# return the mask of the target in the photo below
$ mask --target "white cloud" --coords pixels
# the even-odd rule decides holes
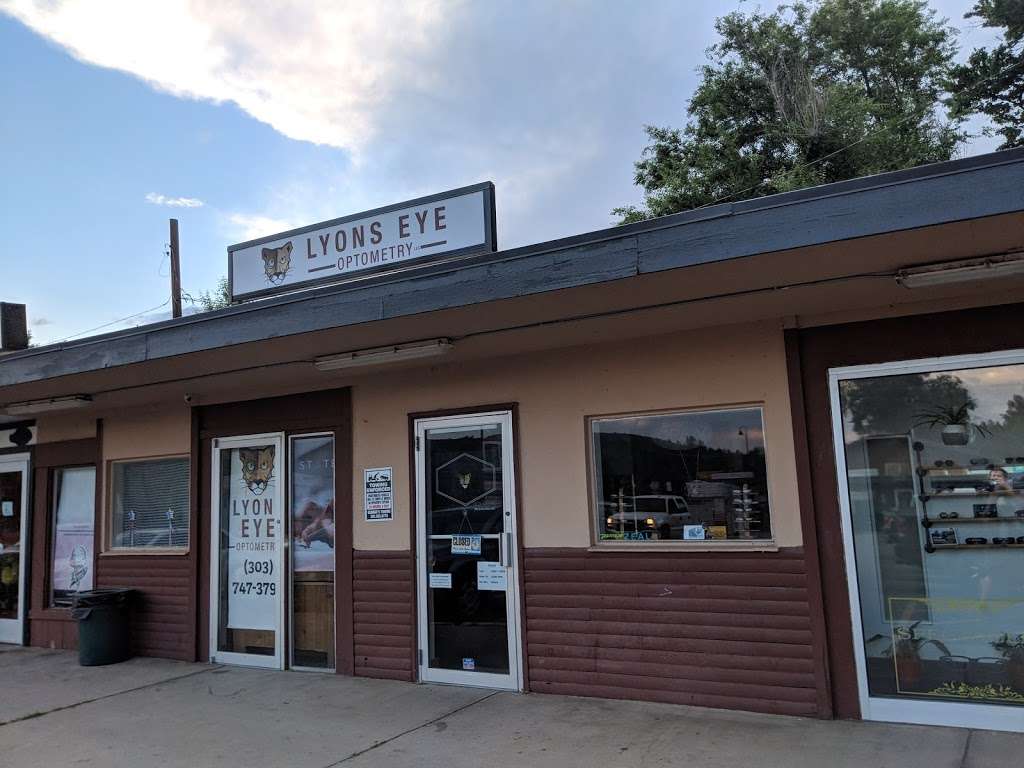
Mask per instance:
[[[230,213],[227,218],[229,224],[228,228],[234,238],[241,242],[293,229],[301,226],[286,220],[260,215],[255,215],[240,213]]]
[[[185,208],[196,208],[204,206],[204,202],[198,198],[180,197],[168,197],[164,195],[151,192],[145,195],[146,202],[156,205]]]
[[[128,72],[171,94],[217,102],[230,101],[290,138],[356,150],[373,134],[383,106],[398,89],[421,89],[431,81],[430,70],[421,66],[421,57],[445,46],[440,0],[357,0],[260,5],[258,9],[244,0],[168,0],[159,3],[123,0],[0,0],[0,8],[88,63]],[[447,4],[446,13],[454,12],[455,5]]]
[[[678,52],[703,50],[710,33],[715,4],[682,4],[675,0],[650,0],[640,15],[627,3],[594,12],[592,5],[576,1],[553,4],[539,0],[475,3],[460,0],[297,0],[286,5],[238,1],[164,0],[159,3],[115,0],[0,0],[0,8],[85,62],[130,73],[168,94],[231,104],[288,137],[345,151],[319,153],[315,166],[274,155],[250,160],[270,182],[247,187],[237,200],[223,200],[223,234],[240,239],[282,231],[284,222],[306,224],[484,180],[497,184],[499,246],[508,247],[607,226],[612,206],[638,201],[631,165],[644,144],[643,124],[677,124],[693,79],[693,61]]]

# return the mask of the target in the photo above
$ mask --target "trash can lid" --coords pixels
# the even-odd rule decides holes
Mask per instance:
[[[72,600],[72,608],[86,608],[107,605],[118,605],[126,602],[136,590],[129,588],[104,588],[79,592],[74,594]]]

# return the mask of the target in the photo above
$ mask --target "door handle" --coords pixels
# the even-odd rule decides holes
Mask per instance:
[[[511,532],[505,532],[500,535],[499,557],[500,563],[503,567],[511,567],[513,554],[512,551],[512,536]]]

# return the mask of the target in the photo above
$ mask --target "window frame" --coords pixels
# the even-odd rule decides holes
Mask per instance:
[[[105,482],[106,495],[102,520],[101,545],[100,556],[186,556],[191,553],[193,544],[192,529],[192,514],[193,468],[190,453],[175,453],[165,455],[117,458],[106,461]],[[113,545],[112,540],[114,529],[113,519],[115,499],[114,472],[115,464],[134,464],[157,461],[164,461],[173,459],[184,460],[188,467],[188,495],[189,503],[187,508],[188,532],[188,543],[183,547],[118,547]]]
[[[775,507],[773,489],[773,474],[769,454],[771,450],[765,415],[768,405],[762,401],[667,408],[587,415],[584,419],[584,435],[586,450],[587,476],[587,510],[590,541],[589,551],[619,551],[623,552],[666,551],[761,551],[774,552],[779,550],[776,540],[776,529],[774,519]],[[764,442],[766,489],[768,500],[768,511],[772,537],[756,539],[728,539],[692,541],[671,540],[630,541],[600,540],[599,517],[596,512],[599,497],[598,490],[599,477],[595,453],[593,426],[596,422],[656,416],[685,415],[755,409],[760,412]]]

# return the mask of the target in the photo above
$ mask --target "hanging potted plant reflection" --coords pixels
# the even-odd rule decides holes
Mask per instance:
[[[991,431],[986,427],[979,424],[973,424],[970,419],[970,412],[974,406],[973,402],[968,400],[959,405],[938,405],[923,410],[915,415],[914,427],[941,428],[940,436],[943,443],[948,446],[964,446],[970,443],[975,432],[985,438],[991,435]]]

